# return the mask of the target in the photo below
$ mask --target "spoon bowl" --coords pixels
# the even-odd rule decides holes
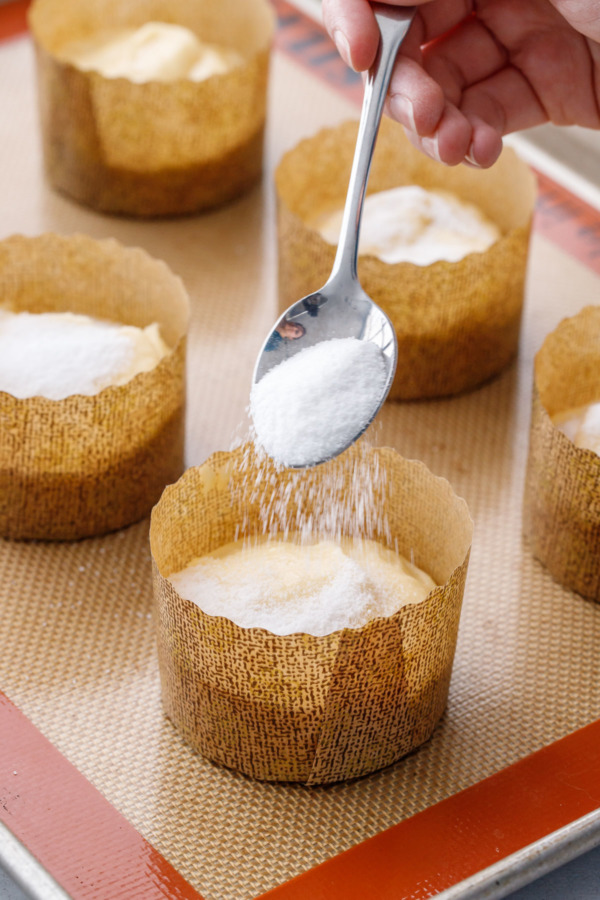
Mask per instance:
[[[396,370],[397,342],[393,327],[388,317],[363,290],[357,275],[358,244],[362,211],[374,148],[389,83],[398,50],[409,29],[415,13],[414,7],[395,7],[374,3],[372,7],[380,32],[380,41],[376,59],[367,76],[359,129],[336,255],[331,274],[324,287],[291,305],[280,318],[263,345],[254,368],[251,406],[258,442],[277,461],[290,467],[304,467],[317,465],[339,454],[361,436],[377,414],[388,394]],[[296,366],[300,381],[288,383],[289,390],[281,407],[269,420],[281,422],[281,428],[289,430],[284,445],[264,440],[255,400],[268,383],[258,387],[268,372],[308,349],[341,339],[367,342],[378,348],[381,356],[380,369],[375,387],[358,407],[355,421],[346,418],[342,428],[330,428],[329,440],[316,440],[311,447],[305,439],[308,426],[318,426],[319,402],[323,400],[323,414],[331,414],[329,373],[325,367],[320,383],[311,382],[312,390],[306,398],[301,396],[307,382],[303,368]],[[293,429],[297,429],[297,445],[304,445],[297,453],[290,449],[274,450],[276,446],[291,448],[296,436]],[[270,377],[268,385],[276,386],[277,373]],[[352,392],[351,379],[346,378],[346,387]],[[329,423],[324,418],[320,424],[327,430]],[[343,402],[347,407],[352,398],[348,395]]]

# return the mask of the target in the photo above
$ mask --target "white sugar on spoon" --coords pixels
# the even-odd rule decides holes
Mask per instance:
[[[410,27],[415,11],[412,7],[396,7],[375,3],[372,7],[381,33],[377,59],[368,74],[356,146],[336,256],[330,278],[321,289],[292,305],[281,318],[260,352],[254,371],[251,406],[257,442],[278,462],[290,466],[314,466],[338,455],[361,435],[380,409],[390,389],[396,367],[397,344],[393,326],[385,314],[362,289],[357,276],[358,242],[362,210],[375,142],[391,75],[398,50]],[[285,414],[285,425],[276,425],[276,415],[283,416],[286,404],[290,404],[294,414]],[[279,379],[286,379],[283,386],[274,384]]]
[[[375,343],[350,338],[326,340],[306,349],[273,368],[253,387],[251,394],[251,411],[258,442],[270,457],[289,467],[304,467],[330,458],[352,443],[371,421],[373,408],[377,405],[386,381],[386,368],[381,351]]]

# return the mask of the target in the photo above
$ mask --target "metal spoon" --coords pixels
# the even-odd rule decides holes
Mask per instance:
[[[339,455],[364,432],[383,404],[391,386],[396,366],[397,344],[393,327],[388,317],[367,295],[360,284],[357,273],[358,244],[362,211],[374,148],[388,88],[397,52],[409,29],[415,13],[415,7],[397,7],[373,2],[372,7],[381,33],[377,57],[367,76],[358,135],[335,259],[330,277],[322,288],[291,305],[276,324],[260,351],[253,374],[253,384],[257,384],[270,369],[309,346],[336,338],[354,338],[375,343],[380,349],[385,363],[386,379],[377,402],[368,421],[364,423],[353,439],[331,452],[327,458]],[[316,459],[308,464],[316,465],[326,460]]]

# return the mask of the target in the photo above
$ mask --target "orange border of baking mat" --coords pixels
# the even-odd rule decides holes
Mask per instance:
[[[433,896],[600,807],[600,719],[476,784],[432,806],[262,895],[263,900],[360,900],[366,897],[388,900]],[[114,900],[144,899],[199,900],[203,899],[63,755],[0,692],[0,819],[75,900],[110,897]],[[600,216],[593,208],[541,174],[536,229],[600,273]],[[345,69],[323,29],[284,0],[273,0],[279,19],[277,48],[356,101],[363,94],[359,76]],[[0,8],[0,38],[9,38],[25,30],[28,0],[19,0]]]
[[[132,900],[137,897],[146,900],[202,900],[201,896],[135,829],[0,691],[0,819],[74,900]]]
[[[600,721],[596,721],[460,792],[432,806],[260,896],[266,900],[361,900],[365,897],[392,900],[432,896],[595,810],[600,804]],[[0,692],[0,819],[75,900],[96,900],[110,896],[111,900],[170,898],[174,900],[202,900],[200,896],[58,750]]]
[[[263,895],[259,900],[345,900],[413,900],[437,894],[597,809],[600,805],[600,720],[582,728],[470,787],[426,809]]]
[[[7,39],[21,34],[27,30],[27,10],[30,4],[30,0],[18,0],[18,2],[12,2],[4,4],[0,7],[0,39]]]

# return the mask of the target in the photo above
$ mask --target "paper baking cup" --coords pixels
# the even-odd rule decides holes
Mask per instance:
[[[188,298],[181,282],[163,263],[152,259],[141,249],[126,249],[113,240],[96,241],[84,236],[67,237],[49,234],[33,238],[15,236],[0,242],[0,304],[7,309],[37,313],[68,311],[142,327],[158,321],[162,338],[172,351],[150,371],[141,373],[122,386],[109,387],[92,396],[74,395],[58,401],[39,397],[20,399],[0,391],[0,535],[11,538],[75,539],[111,531],[143,518],[159,497],[165,485],[176,480],[183,470],[185,337],[188,315]]]
[[[244,450],[213,455],[203,466],[188,470],[176,485],[169,487],[152,513],[151,530],[158,649],[164,710],[190,744],[211,760],[261,780],[303,782],[311,785],[355,778],[390,764],[429,738],[446,705],[473,528],[465,502],[456,497],[447,482],[432,475],[421,462],[407,461],[390,449],[371,450],[355,446],[337,459],[302,473],[245,462]],[[374,619],[362,628],[340,630],[322,637],[305,634],[276,635],[259,628],[242,628],[225,618],[205,614],[197,605],[179,596],[167,578],[195,558],[239,537],[263,532],[264,509],[271,509],[271,523],[279,500],[285,496],[291,522],[318,520],[325,509],[318,510],[319,484],[337,485],[326,493],[323,508],[335,503],[335,492],[352,506],[364,499],[355,475],[366,467],[384,474],[371,498],[380,523],[370,536],[394,548],[428,572],[438,585],[421,604],[404,607],[390,617]],[[387,514],[388,531],[381,525]]]
[[[535,359],[533,405],[524,502],[524,529],[533,553],[548,569],[557,581],[586,597],[600,602],[600,457],[591,450],[579,448],[554,425],[551,418],[558,413],[600,400],[600,307],[587,307],[574,317],[564,320],[546,339]]]
[[[269,57],[274,17],[267,0],[147,0],[141,3],[130,0],[35,0],[29,18],[36,49],[39,100],[46,170],[51,185],[75,199],[99,211],[144,217],[186,214],[213,207],[235,197],[257,182],[261,175]],[[184,79],[169,83],[153,82],[137,84],[125,78],[106,78],[98,73],[83,71],[57,58],[64,44],[110,28],[137,27],[155,20],[182,25],[192,30],[203,41],[233,48],[243,56],[245,63],[228,72],[197,83]]]
[[[536,191],[535,180],[529,168],[508,148],[491,170],[441,166],[413,148],[398,124],[384,117],[379,133],[368,188],[368,194],[410,184],[452,192],[460,199],[476,204],[501,230],[501,238],[485,252],[471,254],[457,262],[440,261],[424,267],[409,263],[388,264],[371,255],[360,256],[358,267],[360,280],[366,292],[389,315],[398,337],[398,366],[389,397],[398,400],[438,397],[468,390],[497,374],[517,355],[531,223]],[[278,206],[279,288],[280,311],[325,284],[332,268],[336,250],[312,226],[318,217],[344,206],[357,130],[357,122],[348,122],[305,140],[284,155],[276,171]]]

